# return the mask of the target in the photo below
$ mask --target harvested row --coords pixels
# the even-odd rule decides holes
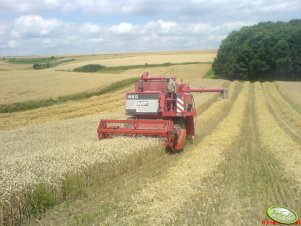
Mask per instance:
[[[268,105],[268,101],[265,97],[264,92],[260,84],[256,82],[256,103],[255,108],[259,126],[260,140],[264,148],[277,158],[278,160],[284,164],[286,173],[291,177],[298,182],[299,187],[301,188],[301,182],[300,178],[301,170],[301,149],[299,144],[291,138],[279,124],[273,115],[269,110]]]
[[[228,116],[227,115],[221,123],[220,122],[211,134],[203,139],[197,146],[190,146],[193,150],[186,150],[187,154],[182,156],[180,160],[175,163],[175,166],[169,168],[158,180],[152,181],[143,188],[142,191],[132,198],[132,203],[129,209],[125,210],[126,212],[121,215],[108,218],[104,223],[111,225],[122,221],[124,225],[164,225],[171,224],[174,217],[174,213],[179,210],[185,201],[197,194],[201,186],[201,181],[212,173],[217,166],[223,161],[222,153],[233,146],[233,142],[238,139],[242,132],[242,126],[247,107],[249,91],[249,83],[245,83],[242,90],[233,105]],[[220,109],[210,107],[208,111],[217,111]],[[207,116],[214,115],[214,113],[208,113]]]
[[[278,119],[284,126],[285,127],[294,134],[300,139],[301,139],[301,115],[296,112],[292,107],[280,94],[274,84],[270,83],[263,83],[264,90],[268,98],[268,101],[270,105],[272,110],[274,111],[275,115]]]
[[[232,82],[228,88],[230,90],[229,94],[228,99],[222,100],[215,102],[211,105],[210,106],[210,110],[205,111],[198,115],[197,117],[196,124],[197,122],[197,127],[200,128],[197,132],[197,137],[202,137],[206,134],[210,132],[217,124],[219,122],[224,118],[227,113],[229,113],[231,107],[241,89],[241,83],[234,81],[236,82]],[[198,101],[196,98],[196,102]]]
[[[174,214],[172,221],[172,225],[218,225],[222,223],[224,225],[257,225],[249,223],[253,221],[258,222],[257,218],[249,217],[251,211],[253,206],[250,203],[248,184],[253,182],[246,172],[245,168],[250,172],[250,163],[246,153],[251,154],[250,145],[255,145],[258,143],[253,141],[255,132],[251,126],[254,126],[254,121],[249,117],[252,117],[253,95],[253,83],[249,88],[249,92],[245,110],[241,109],[244,113],[242,121],[236,123],[240,123],[240,132],[237,136],[237,138],[226,150],[222,145],[222,156],[223,160],[213,172],[196,186],[197,191],[193,197],[186,200],[181,207]],[[219,132],[224,132],[227,137],[228,130],[223,129]],[[247,201],[247,207],[244,206],[244,201]],[[211,152],[209,146],[206,151]],[[216,145],[214,141],[212,146]],[[243,195],[240,194],[243,189]],[[233,125],[229,124],[230,128]],[[231,116],[231,112],[228,117]]]
[[[205,79],[194,79],[189,83],[190,87],[223,87],[228,88],[231,84],[230,82],[223,80],[215,79],[217,80]],[[196,105],[205,103],[204,102],[204,99],[212,98],[214,97],[218,97],[221,95],[218,93],[193,93],[194,100]],[[197,109],[198,111],[201,110],[205,110],[206,108],[202,109]],[[232,92],[232,89],[229,93],[230,96]]]
[[[269,82],[264,82],[263,85],[264,89],[277,106],[282,114],[287,118],[289,122],[290,122],[299,128],[300,127],[301,129],[301,116],[295,110],[282,96],[274,84]]]
[[[301,82],[290,82],[278,81],[274,83],[280,93],[294,108],[296,110],[301,114],[301,97],[300,99],[301,91]]]

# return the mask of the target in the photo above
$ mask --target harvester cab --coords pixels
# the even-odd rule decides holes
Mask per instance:
[[[111,138],[115,136],[131,136],[129,137],[144,136],[157,137],[165,139],[165,146],[173,151],[178,151],[183,149],[187,137],[193,137],[195,134],[195,120],[196,112],[192,92],[220,92],[223,98],[227,98],[228,94],[228,90],[224,88],[192,88],[188,85],[184,83],[176,83],[176,77],[172,76],[167,77],[151,76],[146,72],[142,74],[140,81],[135,82],[135,91],[128,92],[125,97],[126,101],[125,111],[128,116],[128,120],[101,120],[98,129],[98,135],[99,139]]]

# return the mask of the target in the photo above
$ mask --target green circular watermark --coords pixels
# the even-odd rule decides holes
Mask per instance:
[[[287,225],[296,223],[298,221],[298,217],[296,213],[292,210],[286,207],[278,206],[272,206],[267,209],[267,215],[273,220],[279,223],[286,224],[288,224]]]

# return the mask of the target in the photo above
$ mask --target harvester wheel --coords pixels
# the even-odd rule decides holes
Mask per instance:
[[[174,143],[172,149],[175,152],[181,151],[183,148],[185,144],[186,138],[186,126],[185,119],[181,118],[179,118],[174,120],[175,135],[174,136]]]
[[[186,138],[186,129],[180,129],[179,133],[177,133],[177,137],[175,146],[175,150],[177,151],[181,151],[183,148],[185,144]]]

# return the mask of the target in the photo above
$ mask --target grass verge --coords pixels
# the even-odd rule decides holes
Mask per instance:
[[[36,57],[32,58],[24,57],[19,57],[17,58],[6,58],[5,60],[9,62],[9,63],[16,64],[34,64],[47,63],[47,62],[59,60],[63,58],[64,57]]]
[[[59,59],[57,60],[53,60],[48,62],[42,63],[37,63],[33,64],[33,69],[37,70],[42,69],[44,69],[57,66],[58,65],[72,61],[74,61],[74,59]]]
[[[208,79],[214,79],[215,77],[214,71],[213,70],[211,66],[210,68],[203,77],[203,78]]]
[[[74,59],[73,59],[62,57],[57,57],[51,56],[53,57],[40,57],[30,58],[26,57],[10,58],[2,58],[9,63],[14,64],[32,64],[34,70],[35,69],[44,69],[57,66],[57,65],[72,61],[76,60]]]
[[[36,109],[38,108],[51,106],[56,104],[60,104],[64,103],[68,101],[76,101],[92,97],[93,96],[97,96],[102,94],[120,89],[132,84],[139,79],[137,78],[129,78],[131,79],[126,79],[113,83],[110,85],[103,88],[92,91],[86,92],[80,92],[80,93],[63,96],[61,96],[57,98],[50,98],[41,100],[27,101],[19,103],[0,105],[0,113],[9,113],[29,110]]]

